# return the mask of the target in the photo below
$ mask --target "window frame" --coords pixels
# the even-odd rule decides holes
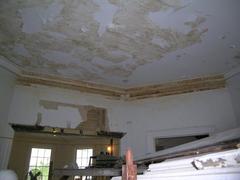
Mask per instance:
[[[77,157],[77,151],[80,150],[92,149],[92,155],[90,156],[94,156],[94,148],[92,147],[77,147],[75,151],[75,161],[77,164],[77,159],[80,159],[78,158]],[[83,169],[81,168],[80,168],[79,164],[78,167],[79,165],[79,169]],[[90,157],[89,156],[89,158],[90,158]]]
[[[94,147],[88,146],[79,146],[75,148],[75,153],[74,160],[78,166],[79,169],[83,169],[81,168],[80,167],[77,163],[77,151],[80,150],[88,149],[92,149],[92,155],[93,157],[95,152]],[[82,179],[86,179],[86,176],[82,176]],[[75,176],[74,179],[79,178],[79,176]],[[92,176],[88,176],[90,180],[91,178],[92,180]]]
[[[30,166],[31,156],[32,150],[33,148],[40,149],[50,149],[51,151],[50,157],[49,160],[50,160],[49,163],[49,171],[50,169],[51,161],[53,161],[52,157],[53,159],[54,148],[52,146],[44,145],[32,145],[34,146],[30,146],[28,150],[28,160],[26,162],[26,167],[25,165],[26,169],[26,175],[28,176]],[[49,174],[48,175],[49,177]]]
[[[173,129],[155,130],[147,131],[146,136],[146,150],[148,154],[154,153],[156,152],[155,147],[155,138],[167,138],[176,137],[191,136],[195,136],[205,134],[209,134],[209,136],[215,132],[215,127],[213,126],[201,126],[197,127],[189,127]]]

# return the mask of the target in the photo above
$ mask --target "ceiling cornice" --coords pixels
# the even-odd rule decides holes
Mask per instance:
[[[156,85],[143,86],[139,87],[129,88],[121,88],[91,83],[73,80],[66,79],[47,76],[47,77],[38,76],[34,75],[29,75],[23,74],[17,77],[17,82],[23,85],[27,85],[36,84],[75,90],[82,92],[97,94],[106,96],[112,99],[124,100],[127,101],[136,100],[155,97],[159,97],[180,94],[208,90],[216,89],[225,87],[225,82],[224,75],[218,75],[192,79],[173,82]]]
[[[208,90],[216,89],[220,88],[224,88],[226,83],[226,79],[234,73],[228,73],[220,75],[216,75],[204,77],[185,80],[178,81],[155,85],[149,85],[130,88],[123,88],[93,83],[63,78],[52,76],[48,76],[40,74],[25,72],[20,68],[14,64],[10,63],[11,62],[5,60],[0,57],[0,66],[1,66],[17,75],[17,83],[23,85],[27,85],[29,86],[33,84],[43,85],[48,86],[68,89],[75,90],[82,92],[90,93],[94,94],[103,95],[109,98],[113,99],[129,101],[142,99],[149,98],[166,96],[187,93]],[[237,70],[239,73],[239,67]]]
[[[25,73],[17,77],[17,82],[21,84],[26,85],[36,84],[49,86],[54,87],[69,89],[73,90],[77,90],[81,92],[91,93],[96,94],[102,95],[114,98],[115,99],[120,99],[121,95],[125,93],[125,90],[121,88],[104,85],[86,82],[68,79],[60,78],[49,76],[41,76],[43,75],[38,76],[31,74],[33,75],[26,75]]]
[[[155,97],[159,97],[173,95],[187,93],[199,91],[210,90],[214,89],[223,88],[225,87],[225,82],[224,75],[214,75],[216,76],[211,76],[186,80],[179,81],[162,84],[157,85],[145,86],[127,89],[126,91],[128,95],[128,100],[134,100],[148,98]]]

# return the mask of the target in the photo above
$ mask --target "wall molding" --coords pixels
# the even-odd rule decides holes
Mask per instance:
[[[211,76],[191,79],[179,81],[162,84],[157,85],[145,86],[134,88],[127,89],[128,100],[134,100],[148,98],[154,97],[158,97],[188,93],[199,91],[209,90],[223,88],[225,87],[225,80],[223,75],[214,75],[216,76]]]
[[[23,85],[31,86],[33,84],[43,85],[48,86],[60,88],[75,90],[82,92],[83,92],[102,95],[113,98],[114,99],[120,99],[122,94],[124,94],[124,89],[121,88],[104,85],[86,82],[68,79],[61,78],[49,76],[40,76],[23,74],[17,77],[17,83]]]
[[[119,100],[130,101],[144,99],[148,98],[159,97],[188,93],[200,91],[217,89],[225,87],[225,82],[224,75],[219,75],[204,77],[185,80],[167,83],[162,84],[145,86],[130,88],[122,88],[92,83],[73,80],[53,77],[49,76],[45,77],[41,76],[21,74],[17,78],[17,83],[23,85],[31,86],[33,84],[43,85],[48,86],[69,89],[73,90],[77,90],[81,92],[96,94],[103,95],[109,98]]]
[[[29,86],[35,84],[48,86],[68,89],[75,90],[82,92],[103,95],[111,99],[121,100],[126,101],[130,101],[149,98],[159,97],[173,95],[188,93],[207,90],[211,90],[215,89],[224,88],[226,84],[225,79],[226,79],[236,73],[236,70],[233,72],[224,75],[222,74],[195,78],[191,79],[183,80],[161,84],[142,86],[130,88],[124,88],[94,83],[75,80],[53,76],[26,72],[22,69],[16,65],[6,60],[2,57],[0,57],[0,66],[8,70],[17,75],[17,83],[22,85]],[[238,67],[237,72],[240,72]]]

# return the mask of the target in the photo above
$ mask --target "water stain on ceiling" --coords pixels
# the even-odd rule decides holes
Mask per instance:
[[[209,15],[205,13],[196,11],[195,7],[196,1],[188,0],[44,0],[40,1],[34,0],[1,0],[0,5],[0,55],[23,69],[27,73],[31,73],[61,77],[84,81],[96,82],[113,85],[143,85],[146,83],[159,83],[155,75],[153,76],[146,65],[152,64],[159,68],[159,76],[164,75],[165,66],[157,62],[163,62],[169,54],[187,49],[201,43],[211,27],[211,23],[208,23]],[[172,80],[177,79],[179,75],[191,76],[209,73],[203,70],[195,74],[190,72],[188,74],[184,74],[186,70],[173,68],[180,72]],[[139,69],[143,72],[138,76],[133,74]],[[180,54],[173,60],[183,59]],[[208,1],[204,1],[201,5],[208,6]],[[219,71],[227,70],[220,66]],[[145,72],[151,75],[144,78]],[[182,54],[191,54],[190,50]],[[208,8],[209,11],[215,8]],[[156,75],[157,70],[154,70]]]

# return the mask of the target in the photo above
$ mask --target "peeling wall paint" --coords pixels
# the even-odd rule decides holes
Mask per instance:
[[[226,88],[221,89],[169,96],[158,98],[153,98],[128,102],[107,99],[101,96],[89,94],[71,90],[42,86],[38,85],[32,86],[25,86],[17,85],[14,94],[9,117],[11,123],[29,124],[34,125],[36,122],[38,112],[42,113],[42,125],[66,127],[68,123],[68,120],[72,120],[71,126],[76,127],[79,123],[80,115],[78,110],[79,106],[106,109],[106,122],[110,131],[126,132],[127,134],[121,139],[121,154],[125,153],[126,148],[130,147],[134,150],[134,155],[139,157],[148,153],[149,146],[153,145],[148,138],[151,132],[168,133],[164,136],[172,136],[171,132],[181,132],[178,136],[190,128],[194,128],[194,132],[198,133],[203,127],[218,132],[235,127],[237,124],[232,107],[228,92]],[[46,109],[41,105],[44,105],[42,101],[46,102],[50,102],[51,106],[46,104],[45,107],[51,109]],[[56,108],[56,101],[58,105],[58,110],[54,110]],[[51,113],[49,120],[47,117]],[[68,119],[62,117],[69,117]]]
[[[92,106],[80,105],[66,103],[56,102],[57,101],[40,100],[39,103],[40,108],[40,112],[42,116],[42,121],[44,125],[47,124],[48,121],[52,121],[52,119],[59,119],[59,121],[65,121],[66,123],[65,127],[69,128],[73,128],[90,131],[108,131],[109,129],[107,120],[106,115],[105,116],[106,111],[105,109]],[[54,126],[59,127],[59,123]]]
[[[153,163],[149,164],[148,169],[143,175],[138,175],[136,179],[147,180],[151,179],[172,180],[200,180],[204,179],[211,180],[224,180],[228,179],[235,180],[240,179],[240,164],[234,160],[234,157],[239,156],[239,149],[232,150],[223,150],[217,153],[213,153],[209,152],[203,155],[190,156],[186,156],[177,158],[172,158],[159,163]],[[206,167],[202,166],[200,162],[204,161],[209,158],[212,161],[217,161],[220,159],[225,159],[226,166],[221,167],[217,166],[218,167],[212,166]],[[112,178],[112,180],[121,180],[121,176]]]

